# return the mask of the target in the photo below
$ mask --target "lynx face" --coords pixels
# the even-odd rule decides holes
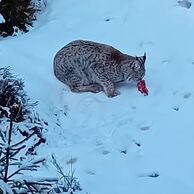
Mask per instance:
[[[128,82],[132,80],[132,81],[137,82],[141,80],[142,80],[145,75],[145,66],[146,54],[143,55],[145,56],[139,57],[135,57],[134,60],[130,59],[124,63],[126,63],[125,71],[124,73],[126,81]]]

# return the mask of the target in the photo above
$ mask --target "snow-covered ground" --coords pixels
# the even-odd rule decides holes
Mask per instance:
[[[11,66],[14,72],[25,80],[26,90],[33,101],[39,100],[38,110],[49,124],[49,130],[45,135],[47,139],[47,143],[38,149],[39,156],[48,157],[54,153],[67,172],[71,167],[70,162],[76,170],[75,175],[79,180],[83,189],[90,194],[194,194],[194,157],[193,153],[194,143],[194,128],[193,124],[194,110],[194,41],[193,37],[194,31],[194,9],[193,4],[189,9],[179,6],[175,0],[165,0],[161,1],[151,0],[144,1],[126,0],[81,0],[47,0],[47,7],[45,11],[39,18],[29,33],[0,40],[0,52],[1,66]],[[52,65],[54,56],[59,49],[69,42],[76,39],[91,40],[111,45],[125,53],[132,55],[143,55],[145,50],[147,54],[145,81],[149,90],[149,96],[145,97],[133,86],[121,84],[119,88],[121,95],[108,99],[104,93],[94,94],[90,93],[76,94],[71,91],[54,77]],[[49,176],[48,169],[41,169],[41,176]]]
[[[5,21],[2,15],[0,13],[0,23],[6,22]]]

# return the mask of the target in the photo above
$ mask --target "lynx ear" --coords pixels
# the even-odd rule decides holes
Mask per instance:
[[[145,63],[146,57],[146,52],[144,52],[143,60]]]

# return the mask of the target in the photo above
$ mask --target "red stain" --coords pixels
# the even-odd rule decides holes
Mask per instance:
[[[139,91],[145,95],[143,96],[147,96],[148,94],[148,88],[147,90],[145,80],[142,80],[138,82],[137,85]]]

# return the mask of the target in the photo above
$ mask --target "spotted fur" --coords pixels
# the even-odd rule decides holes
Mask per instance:
[[[72,42],[71,42],[58,51],[54,59],[54,74],[60,81],[64,83],[70,87],[71,91],[76,92],[92,92],[96,93],[102,91],[104,91],[108,97],[112,97],[118,95],[115,89],[115,85],[119,82],[128,81],[132,80],[137,82],[143,78],[145,74],[145,65],[146,55],[139,57],[135,57],[128,55],[124,54],[118,50],[108,45],[98,43],[90,41],[77,40]]]

